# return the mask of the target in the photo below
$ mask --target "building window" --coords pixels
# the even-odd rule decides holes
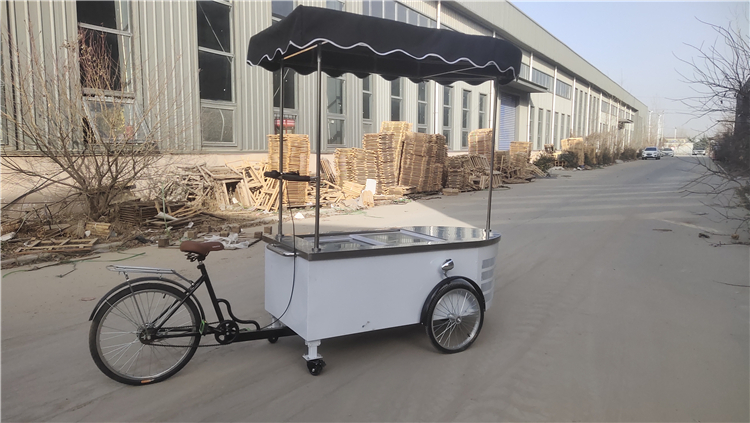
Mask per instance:
[[[546,113],[546,123],[545,134],[546,136],[545,141],[552,137],[551,130],[551,110],[547,110]]]
[[[212,1],[197,1],[198,50],[200,95],[201,100],[232,101],[232,81],[233,59],[230,30],[231,24],[231,5]]]
[[[344,129],[345,125],[344,104],[344,79],[327,77],[327,102],[328,124],[328,145],[340,146],[344,146]]]
[[[522,79],[529,80],[529,72],[530,68],[528,64],[522,63],[521,62],[520,73],[519,77]]]
[[[543,127],[544,110],[541,108],[539,108],[538,115],[537,141],[541,148],[544,146]]]
[[[390,115],[391,121],[401,121],[401,117],[402,87],[402,81],[400,77],[398,79],[391,81],[391,113]]]
[[[361,2],[363,8],[362,15],[384,18],[423,27],[432,28],[436,28],[436,21],[411,9],[400,3],[395,2],[391,0],[380,1],[376,0],[365,0]]]
[[[530,106],[529,123],[529,141],[535,144],[537,150],[542,148],[535,142],[536,141],[534,137],[534,123],[535,113],[534,115],[535,110],[534,106]]]
[[[532,82],[540,85],[545,87],[549,91],[551,91],[553,82],[553,77],[537,69],[532,69]]]
[[[451,121],[451,105],[452,101],[451,97],[452,91],[452,87],[448,86],[443,86],[443,134],[446,139],[446,144],[450,145]]]
[[[556,95],[557,95],[566,99],[570,99],[571,98],[571,94],[572,86],[558,79],[557,81],[556,88]]]
[[[294,1],[286,0],[271,0],[272,10],[272,16],[278,18],[282,18],[286,16],[292,12],[294,8]]]
[[[372,133],[372,77],[373,76],[369,75],[362,79],[362,109],[363,129],[364,133]]]
[[[553,138],[556,142],[560,140],[559,133],[559,113],[555,111],[554,127]]]
[[[76,5],[80,43],[80,60],[81,82],[85,93],[89,94],[105,92],[133,93],[132,45],[132,30],[130,20],[129,1],[77,1]],[[114,93],[104,93],[110,95]]]
[[[487,94],[479,94],[478,121],[478,128],[480,129],[488,127],[486,123],[486,112]]]
[[[427,82],[421,82],[417,84],[417,132],[427,133],[427,126],[428,102],[427,99]]]
[[[462,90],[462,111],[461,130],[462,128],[461,137],[461,148],[468,148],[468,139],[470,124],[470,91],[466,90]]]
[[[345,9],[345,4],[343,1],[337,0],[326,0],[326,8],[334,10],[344,11]]]
[[[566,132],[565,137],[568,138],[572,135],[570,133],[571,123],[571,117],[572,116],[568,115],[566,121]]]
[[[85,143],[97,140],[101,142],[130,142],[144,139],[146,128],[136,123],[135,88],[133,79],[131,19],[129,1],[118,1],[76,2],[76,6],[79,37],[79,59],[80,81],[84,95],[83,104],[90,130],[84,136]],[[141,128],[137,134],[134,130],[134,126]],[[3,142],[8,143],[4,137]]]
[[[234,106],[230,104],[233,100],[233,62],[234,58],[231,39],[231,5],[225,2],[211,1],[196,1],[197,17],[199,82],[201,104],[201,134],[203,143],[220,143],[224,144],[233,143]]]

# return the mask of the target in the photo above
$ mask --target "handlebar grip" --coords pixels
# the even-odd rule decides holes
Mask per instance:
[[[280,179],[281,173],[276,170],[271,170],[273,171],[268,171],[264,172],[263,176],[269,178],[274,179]]]

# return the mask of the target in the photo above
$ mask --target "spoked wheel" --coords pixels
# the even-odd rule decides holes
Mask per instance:
[[[200,335],[160,339],[156,335],[198,332],[200,324],[200,315],[193,301],[189,298],[179,305],[179,301],[184,297],[184,293],[172,286],[160,283],[144,283],[144,284],[128,287],[116,293],[102,305],[92,322],[89,335],[90,352],[96,364],[105,375],[119,382],[132,385],[139,385],[160,382],[177,373],[192,358],[198,347],[200,340]],[[157,333],[153,326],[164,323]]]
[[[476,339],[482,327],[484,313],[476,290],[468,283],[464,281],[454,281],[441,288],[433,298],[428,310],[427,333],[434,346],[443,353],[456,353],[466,350]]]

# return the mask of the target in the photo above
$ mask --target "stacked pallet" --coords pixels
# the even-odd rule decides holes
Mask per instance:
[[[462,192],[473,190],[469,182],[470,178],[469,174],[466,170],[467,168],[466,163],[468,160],[468,155],[462,155],[458,156],[452,156],[447,158],[445,168],[447,175],[445,186],[447,188],[456,189]]]
[[[427,191],[439,191],[443,185],[444,175],[448,149],[444,136],[440,134],[433,134],[429,136],[432,138],[432,142],[437,146],[435,158],[435,164],[429,173],[429,178],[427,182],[428,186]]]
[[[398,172],[397,172],[399,161],[397,154],[399,139],[403,136],[395,132],[381,132],[376,134],[365,134],[362,141],[364,149],[375,153],[376,165],[376,178],[378,182],[377,190],[379,194],[385,193],[391,188],[397,186],[398,180]]]
[[[510,160],[512,166],[520,168],[525,167],[529,160],[531,149],[531,143],[515,141],[510,143]]]
[[[455,189],[462,192],[486,189],[489,188],[490,175],[492,175],[493,187],[501,186],[503,182],[501,172],[490,169],[489,160],[483,155],[460,155],[448,157],[446,164],[446,168],[448,173],[446,187],[451,189]]]
[[[584,143],[582,138],[569,138],[561,140],[561,150],[575,152],[578,157],[578,165],[580,166],[584,164]]]
[[[380,133],[391,132],[394,134],[392,140],[392,147],[394,151],[395,162],[394,171],[394,175],[397,181],[398,181],[401,171],[401,163],[404,152],[403,151],[404,143],[406,138],[411,132],[412,125],[410,122],[394,121],[382,121]]]
[[[334,163],[336,171],[338,175],[339,182],[342,184],[345,181],[350,181],[349,170],[349,163],[353,158],[352,156],[353,152],[348,148],[336,148],[334,155]]]
[[[300,175],[309,175],[310,144],[308,135],[302,134],[284,134],[283,169],[284,172],[299,172]],[[285,204],[291,207],[299,207],[304,206],[308,203],[307,194],[307,183],[301,182],[291,182],[287,181],[285,184],[285,190],[282,201]],[[268,135],[269,161],[269,170],[279,170],[280,138],[278,134]],[[269,186],[266,191],[272,191],[279,188]],[[269,185],[278,185],[278,181],[272,180],[277,182]],[[272,193],[265,193],[266,196],[273,195]]]
[[[377,179],[378,175],[377,168],[377,152],[358,148],[338,148],[335,153],[335,160],[340,179],[342,183],[348,181],[364,185],[367,179]]]
[[[491,156],[493,145],[492,135],[493,131],[490,127],[483,129],[478,129],[470,132],[468,138],[468,147],[470,155],[481,155],[488,158]]]
[[[399,185],[416,187],[417,192],[426,192],[439,191],[442,187],[442,174],[447,152],[444,136],[409,132],[404,139],[402,150],[399,178]]]

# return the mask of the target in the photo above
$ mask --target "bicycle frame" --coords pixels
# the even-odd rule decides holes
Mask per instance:
[[[261,339],[270,339],[297,334],[286,326],[277,326],[278,321],[262,329],[256,320],[242,320],[233,315],[229,301],[217,297],[205,265],[201,260],[197,267],[201,273],[200,277],[193,282],[172,269],[110,265],[106,269],[124,274],[126,279],[126,285],[132,289],[128,273],[137,273],[161,275],[172,274],[189,283],[188,288],[176,282],[169,281],[180,287],[184,294],[180,300],[176,302],[151,322],[155,331],[154,340],[170,338],[188,337],[222,332],[205,323],[205,313],[200,303],[194,293],[205,283],[210,299],[219,322],[225,322],[224,315],[219,304],[224,303],[227,307],[227,312],[233,322],[237,323],[255,325],[255,331],[240,331],[230,342],[240,342]],[[197,331],[161,334],[159,333],[165,322],[169,320],[179,308],[189,297],[193,298],[200,311],[202,321],[201,328]],[[119,285],[102,298],[95,308],[91,319],[104,301],[113,293],[120,290],[123,285]],[[207,330],[203,329],[206,324]]]

